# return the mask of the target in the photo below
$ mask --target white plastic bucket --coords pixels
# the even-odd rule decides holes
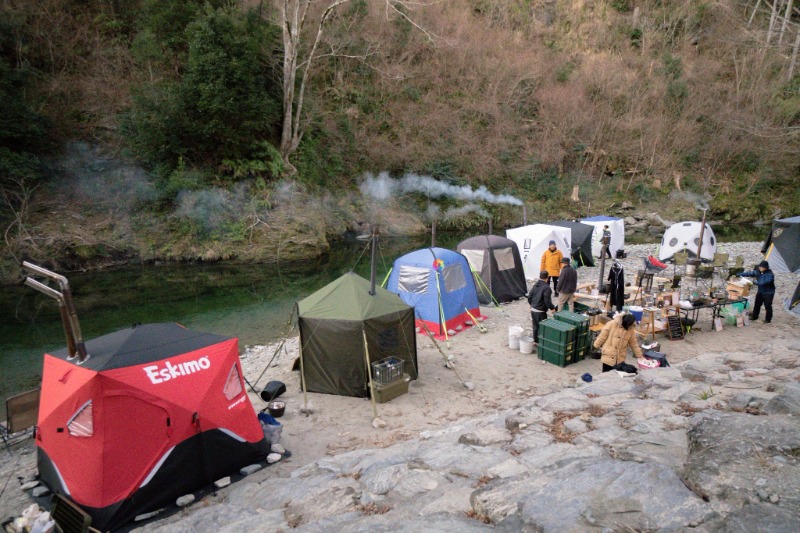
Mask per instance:
[[[515,350],[519,349],[519,338],[523,335],[524,329],[521,325],[516,324],[509,327],[509,347]]]
[[[521,353],[526,354],[532,354],[534,346],[534,341],[533,337],[528,336],[524,336],[519,338],[519,348]]]

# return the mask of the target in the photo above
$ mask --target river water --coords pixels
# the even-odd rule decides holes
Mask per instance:
[[[181,264],[131,266],[100,271],[68,274],[85,340],[138,323],[177,322],[194,329],[239,338],[240,345],[265,344],[284,336],[295,303],[350,270],[369,278],[370,256],[365,241],[352,240],[334,243],[331,253],[319,259],[291,265]],[[22,285],[4,288],[0,293],[0,399],[39,386],[42,368],[42,353],[65,346],[65,339],[56,302]],[[403,254],[429,244],[428,237],[380,239],[376,271],[378,282],[383,281],[394,259]],[[769,227],[717,227],[713,229],[721,242],[764,240]],[[454,249],[459,242],[477,232],[468,233],[442,232],[437,238],[437,246]],[[661,236],[640,235],[626,238],[627,244],[656,242]],[[1,420],[5,418],[5,402],[0,405]]]

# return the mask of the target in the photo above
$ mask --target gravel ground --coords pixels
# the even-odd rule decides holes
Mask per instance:
[[[650,255],[657,256],[658,244],[637,244],[635,245],[626,245],[625,248],[628,258],[618,260],[625,270],[625,277],[626,283],[634,283],[636,271],[643,268],[643,259]],[[736,242],[734,243],[719,243],[717,251],[721,253],[728,253],[732,262],[738,256],[743,256],[745,269],[750,269],[764,258],[761,253],[762,242]],[[775,273],[776,279],[776,296],[774,306],[775,311],[782,307],[784,298],[790,298],[800,279],[800,275],[788,273]],[[579,267],[578,272],[580,282],[593,281],[597,280],[599,276],[599,260],[596,260],[597,266],[593,267]],[[664,277],[671,277],[674,268],[670,265],[664,272]],[[750,295],[751,301],[754,297],[756,290],[752,290]],[[608,259],[606,265],[606,277],[610,265]],[[716,279],[719,284],[719,278]]]

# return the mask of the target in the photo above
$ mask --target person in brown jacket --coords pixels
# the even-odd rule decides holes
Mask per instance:
[[[558,297],[559,293],[557,289],[558,279],[561,271],[563,255],[561,251],[557,249],[555,240],[550,240],[548,248],[543,254],[541,261],[540,271],[547,271],[549,275],[548,283],[552,279],[553,285],[554,296]]]
[[[601,349],[602,373],[614,369],[615,365],[625,362],[629,346],[636,357],[641,360],[644,356],[636,338],[636,333],[634,328],[635,318],[630,314],[623,314],[616,317],[604,326],[594,344],[595,349]]]

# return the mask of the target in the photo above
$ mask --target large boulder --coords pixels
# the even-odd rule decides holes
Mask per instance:
[[[696,525],[714,516],[710,506],[687,488],[670,468],[660,465],[621,461],[605,458],[584,458],[558,463],[556,468],[538,473],[525,475],[500,483],[492,483],[472,493],[472,504],[476,513],[487,517],[497,524],[514,522],[518,530],[553,532],[576,532],[602,526],[620,531],[641,530],[675,530]]]
[[[682,473],[688,486],[712,504],[717,511],[724,513],[731,512],[747,504],[768,500],[796,512],[800,511],[800,466],[794,456],[800,445],[800,418],[785,415],[757,416],[747,414],[709,410],[692,417],[692,426],[688,432],[689,446],[689,456]]]

